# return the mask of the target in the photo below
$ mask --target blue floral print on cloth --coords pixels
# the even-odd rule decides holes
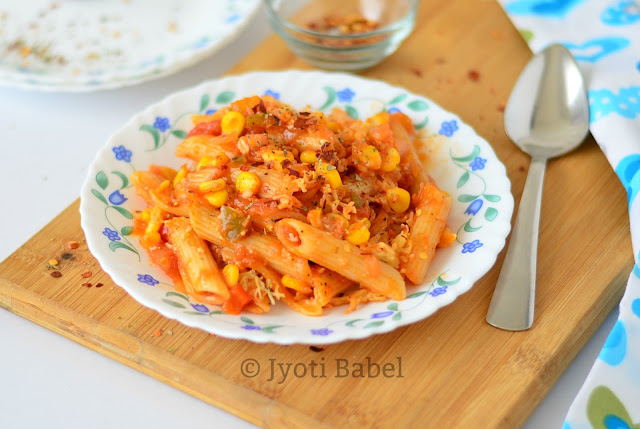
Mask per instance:
[[[631,234],[635,263],[629,277],[625,293],[619,305],[619,317],[583,386],[569,409],[563,429],[590,428],[640,428],[640,196],[640,81],[640,1],[634,0],[499,0],[516,26],[521,29],[533,51],[537,52],[552,43],[562,43],[572,52],[588,79],[590,110],[590,130],[617,174],[627,192]],[[480,209],[473,201],[467,210],[469,215]]]

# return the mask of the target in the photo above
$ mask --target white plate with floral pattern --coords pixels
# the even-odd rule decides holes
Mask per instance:
[[[260,0],[108,0],[66,0],[62,1],[40,0],[19,1],[11,0],[0,0],[0,84],[24,88],[51,91],[89,91],[127,86],[174,73],[206,57],[222,47],[243,29],[258,9]]]
[[[492,267],[510,230],[513,201],[505,168],[497,158],[490,145],[457,117],[425,98],[385,83],[344,74],[320,72],[285,71],[251,73],[208,82],[171,96],[140,113],[110,138],[91,166],[81,193],[81,218],[89,249],[112,279],[140,303],[182,323],[228,338],[284,344],[326,344],[378,334],[424,319],[465,292]],[[127,179],[135,170],[148,168],[151,163],[179,167],[183,161],[174,156],[174,150],[190,129],[190,114],[212,112],[233,100],[256,94],[269,94],[299,109],[307,107],[328,112],[337,105],[354,117],[366,118],[385,109],[389,111],[400,110],[409,116],[423,135],[431,140],[427,153],[426,167],[439,186],[451,194],[454,200],[448,224],[459,236],[451,247],[438,250],[424,285],[408,286],[406,300],[364,304],[351,314],[345,314],[345,307],[330,309],[321,317],[304,316],[290,309],[283,303],[277,303],[270,312],[261,315],[245,314],[235,316],[222,313],[219,308],[202,304],[174,290],[169,278],[151,263],[132,232],[132,213],[145,207]]]

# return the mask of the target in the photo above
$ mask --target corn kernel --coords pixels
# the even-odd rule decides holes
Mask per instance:
[[[173,181],[173,185],[175,186],[183,180],[186,176],[188,172],[186,165],[183,165],[180,169],[175,177],[174,177]]]
[[[199,190],[203,192],[212,192],[219,191],[225,188],[226,187],[226,183],[224,179],[216,179],[214,180],[201,182],[199,185]]]
[[[367,227],[365,228],[369,228],[371,227],[371,223],[369,219],[368,218],[364,218],[361,222]]]
[[[230,287],[237,285],[239,280],[239,269],[237,265],[232,264],[228,264],[223,268],[222,273],[227,283]]]
[[[245,117],[241,113],[233,111],[228,111],[223,117],[221,121],[221,129],[224,134],[228,134],[232,133],[241,134],[244,129],[245,123]]]
[[[376,147],[371,145],[367,145],[364,149],[359,152],[358,157],[364,163],[367,168],[373,170],[377,170],[381,168],[382,162],[381,156],[379,151]]]
[[[226,188],[221,190],[205,194],[204,197],[212,206],[218,208],[225,204],[228,199],[228,192]]]
[[[364,224],[360,222],[357,222],[349,228],[348,233],[346,237],[347,241],[355,245],[360,245],[365,243],[369,240],[370,236],[370,231],[366,228]]]
[[[341,221],[344,226],[345,229],[349,228],[349,221],[343,216],[337,213],[330,213],[325,216],[329,219]]]
[[[338,123],[334,121],[329,121],[331,122],[328,122],[327,126],[332,132],[336,133],[339,131],[340,127]]]
[[[387,201],[392,210],[399,213],[405,212],[409,208],[410,202],[410,196],[409,192],[403,189],[398,187],[387,189],[386,194]]]
[[[367,119],[367,122],[373,126],[378,126],[389,122],[390,118],[389,113],[387,112],[381,112]]]
[[[59,264],[59,261],[55,259],[50,259],[48,262],[49,265],[56,266]]]
[[[300,160],[302,163],[306,163],[313,164],[317,161],[317,157],[316,152],[312,151],[303,151],[300,155]]]
[[[145,222],[149,222],[150,218],[150,212],[148,208],[146,208],[146,209],[142,211],[140,215],[140,219]]]
[[[390,172],[394,170],[399,167],[400,159],[400,155],[396,148],[391,148],[388,152],[387,156],[385,158],[381,168],[385,172]]]
[[[152,245],[160,242],[161,238],[158,231],[159,231],[163,224],[163,215],[162,210],[158,207],[154,207],[150,209],[149,220],[145,229],[144,238],[147,245]]]
[[[340,174],[336,169],[336,167],[330,164],[323,163],[318,165],[316,169],[320,174],[326,177],[326,180],[332,189],[337,189],[343,185]]]
[[[160,184],[157,189],[157,192],[161,192],[168,188],[169,187],[171,182],[167,179]]]
[[[293,277],[288,275],[284,275],[281,280],[282,284],[286,287],[297,291],[302,292],[306,289],[304,283],[297,279]]]
[[[248,198],[256,194],[259,190],[261,186],[261,181],[259,177],[255,174],[250,172],[241,172],[237,177],[235,182],[236,188],[241,194],[243,198]]]
[[[276,168],[281,168],[281,163],[286,159],[290,160],[291,162],[295,162],[294,154],[289,151],[275,150],[267,150],[261,153],[262,158],[265,163],[273,161],[275,164]]]
[[[220,152],[213,156],[203,156],[200,160],[197,165],[197,169],[199,170],[206,167],[216,167],[228,164],[230,161],[229,157],[224,152]]]

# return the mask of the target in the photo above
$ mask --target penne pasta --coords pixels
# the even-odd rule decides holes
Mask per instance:
[[[298,256],[303,257],[336,272],[349,279],[358,282],[365,288],[392,299],[401,300],[407,296],[403,278],[397,270],[371,255],[364,255],[360,249],[347,241],[336,238],[331,234],[320,230],[302,222],[291,219],[283,219],[276,224],[275,232],[278,238],[287,249]]]
[[[213,294],[223,299],[228,299],[230,295],[226,282],[213,258],[212,254],[204,241],[197,235],[188,219],[183,217],[176,217],[164,222],[168,229],[168,238],[178,258],[183,276],[186,281],[185,285],[189,285],[197,293],[204,293]]]
[[[409,250],[408,257],[402,265],[406,277],[415,284],[419,284],[424,281],[429,266],[431,262],[445,226],[452,202],[452,198],[438,190],[436,186],[428,183],[421,192],[423,196],[416,211],[416,218],[409,237]]]

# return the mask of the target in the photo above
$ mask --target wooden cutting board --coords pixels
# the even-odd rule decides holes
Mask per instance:
[[[531,331],[515,333],[498,330],[485,323],[486,313],[503,258],[472,290],[426,320],[373,338],[323,347],[261,345],[219,338],[181,325],[139,305],[105,275],[85,247],[76,201],[0,265],[0,306],[260,426],[316,427],[320,426],[510,428],[521,426],[619,300],[633,263],[624,190],[597,146],[591,138],[579,150],[550,163],[546,178],[539,241],[537,319]],[[517,204],[523,188],[529,159],[509,141],[503,131],[501,108],[518,74],[532,54],[495,1],[423,0],[414,33],[392,57],[363,75],[384,80],[429,97],[460,116],[490,142],[506,166]],[[274,35],[231,70],[235,73],[260,69],[308,68]],[[335,378],[336,358],[365,363],[367,357],[377,364],[394,363],[396,376],[400,357],[402,378]],[[270,361],[308,365],[313,358],[317,364],[324,360],[327,378],[290,377],[283,383],[268,381]],[[245,359],[255,359],[264,369],[256,378],[244,378],[239,367]],[[60,260],[62,278],[52,278],[44,265],[52,256]],[[80,248],[68,251],[64,245],[71,240],[80,241]],[[91,278],[80,276],[90,270]]]

